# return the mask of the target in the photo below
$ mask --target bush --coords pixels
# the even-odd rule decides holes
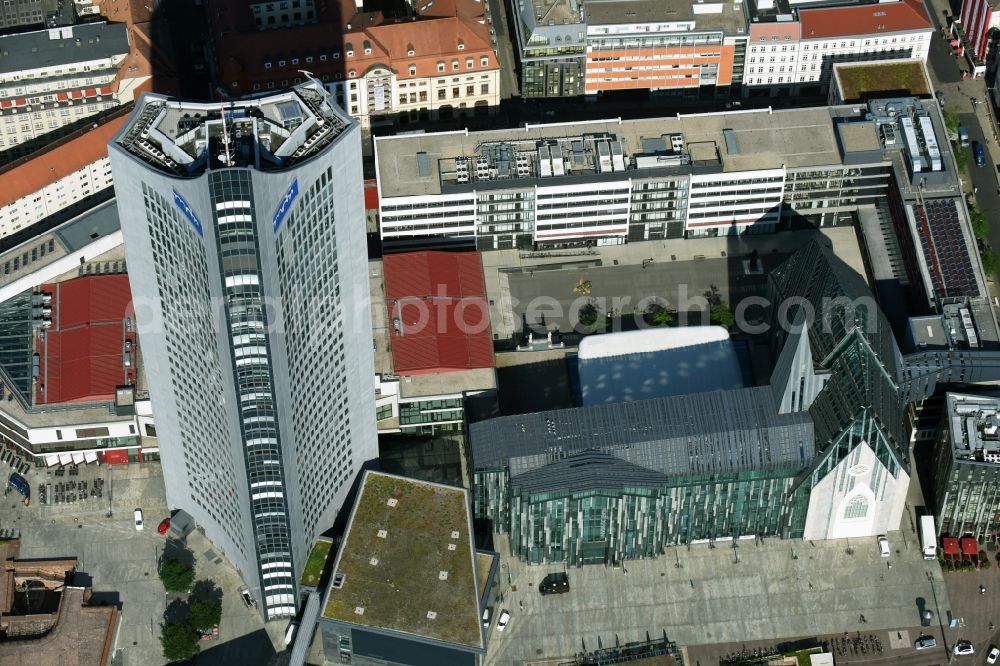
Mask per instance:
[[[990,224],[988,219],[983,212],[974,208],[970,210],[970,221],[975,237],[982,242],[987,242]]]
[[[183,561],[173,558],[165,557],[162,561],[159,569],[158,574],[165,588],[168,592],[179,593],[188,591],[191,587],[194,580],[195,573],[193,567]]]
[[[728,329],[732,327],[735,323],[735,317],[726,301],[720,301],[712,306],[710,314],[710,323],[717,325],[722,326]]]
[[[161,632],[160,641],[164,658],[171,662],[189,660],[199,653],[200,649],[199,639],[196,632],[188,622],[173,622],[161,626]]]

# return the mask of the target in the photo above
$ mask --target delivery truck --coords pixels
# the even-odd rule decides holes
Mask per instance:
[[[923,557],[924,560],[934,560],[936,557],[936,531],[933,516],[926,515],[920,517],[920,534]]]

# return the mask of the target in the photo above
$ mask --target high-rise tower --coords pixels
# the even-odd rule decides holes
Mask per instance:
[[[189,512],[240,570],[269,618],[295,614],[298,578],[314,535],[331,526],[362,463],[377,456],[360,137],[359,126],[331,102],[320,83],[311,81],[285,92],[252,100],[210,104],[145,95],[109,148],[145,367],[155,414],[168,503]]]

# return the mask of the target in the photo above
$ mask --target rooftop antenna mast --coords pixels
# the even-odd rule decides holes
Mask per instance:
[[[224,103],[220,110],[222,118],[223,142],[222,152],[218,155],[218,159],[227,167],[233,166],[234,162],[231,141],[228,130],[227,110]],[[224,99],[228,101],[231,110],[233,107],[233,101],[231,96],[222,87],[217,87],[216,89]]]

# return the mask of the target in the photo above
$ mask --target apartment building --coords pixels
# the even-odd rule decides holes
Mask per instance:
[[[80,126],[86,120],[132,101],[142,85],[151,78],[149,63],[132,43],[129,28],[125,23],[93,23],[0,36],[0,155],[6,160],[22,156]]]
[[[741,3],[693,3],[688,0],[588,0],[583,4],[586,21],[586,51],[584,92],[588,95],[611,91],[647,89],[656,93],[683,94],[692,97],[718,96],[727,99],[742,80],[740,69],[746,44],[746,21]]]
[[[128,105],[118,113],[103,117],[95,127],[89,126],[61,139],[42,151],[28,156],[0,169],[0,176],[5,186],[0,193],[0,239],[26,229],[71,206],[76,206],[103,192],[111,197],[112,178],[107,146],[108,141],[122,126],[130,109]]]
[[[436,247],[543,248],[590,244],[603,245],[656,239],[770,232],[795,215],[820,225],[851,223],[860,207],[880,205],[894,186],[897,200],[911,202],[918,196],[957,196],[958,181],[951,163],[943,158],[948,152],[943,125],[936,107],[908,98],[891,104],[729,112],[632,121],[615,120],[526,126],[521,129],[376,137],[375,146],[381,233],[387,251]]]
[[[220,81],[232,97],[278,90],[303,82],[307,70],[326,85],[338,103],[367,129],[380,123],[405,122],[487,113],[499,104],[499,64],[494,48],[488,4],[479,0],[459,0],[445,3],[425,2],[413,5],[413,20],[392,20],[379,11],[367,11],[359,4],[346,0],[313,8],[293,0],[291,9],[279,10],[288,2],[255,4],[249,7],[230,0],[216,0],[210,4]],[[271,19],[277,11],[283,11],[272,24]]]
[[[743,94],[749,96],[823,96],[828,88],[835,63],[917,59],[925,62],[934,29],[922,0],[902,0],[872,4],[848,4],[833,2],[826,6],[798,9],[786,0],[762,0],[750,5],[749,35],[743,81]]]

